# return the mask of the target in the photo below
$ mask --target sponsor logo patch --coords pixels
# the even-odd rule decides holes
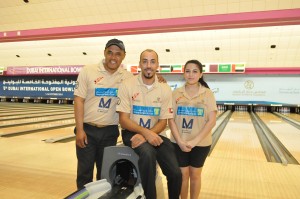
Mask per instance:
[[[160,112],[161,108],[159,107],[143,106],[141,106],[133,105],[133,114],[140,115],[155,116],[159,116],[160,114]]]

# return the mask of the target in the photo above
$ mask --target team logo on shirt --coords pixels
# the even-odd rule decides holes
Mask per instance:
[[[138,98],[139,93],[135,93],[134,95],[133,93],[132,100],[132,101],[136,101],[137,96]]]
[[[182,128],[185,129],[192,129],[193,125],[193,123],[194,119],[192,119],[188,121],[184,118],[183,117]]]
[[[204,110],[205,109],[201,108],[186,106],[178,106],[177,111],[177,115],[181,115],[194,116],[198,116],[203,117],[204,115]]]
[[[139,125],[145,128],[146,128],[150,129],[151,119],[148,119],[145,123],[144,120],[141,118],[140,117]]]
[[[99,77],[94,80],[94,84],[98,84],[104,77],[100,76],[102,77]]]
[[[160,114],[160,112],[161,108],[159,107],[145,106],[141,106],[133,105],[133,114],[138,115],[155,116],[159,116]]]
[[[156,97],[158,98],[151,103],[161,103],[160,97]]]
[[[99,102],[98,109],[99,107],[98,112],[107,112],[111,105],[112,101],[112,99],[117,97],[118,89],[116,88],[96,88],[95,91],[95,96],[101,97]]]
[[[112,99],[110,98],[106,101],[104,101],[104,98],[101,98],[99,103],[99,107],[102,108],[104,108],[109,109],[110,107],[110,106]]]
[[[178,97],[175,101],[176,103],[177,104],[181,98],[183,98],[183,96]]]
[[[102,96],[111,97],[117,97],[118,89],[116,88],[96,88],[95,91],[95,96],[99,96],[104,97]]]

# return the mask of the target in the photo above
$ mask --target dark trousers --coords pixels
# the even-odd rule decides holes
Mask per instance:
[[[76,145],[76,153],[78,162],[77,165],[77,188],[79,189],[83,188],[85,184],[93,181],[93,177],[94,165],[96,163],[97,170],[96,179],[99,180],[101,179],[101,175],[102,163],[104,148],[108,146],[115,146],[117,142],[117,139],[119,135],[119,130],[117,125],[113,125],[101,128],[96,127],[88,124],[84,124],[84,130],[87,136],[88,143],[85,148],[81,148]],[[76,135],[76,127],[74,131]]]
[[[172,144],[168,138],[161,136],[163,142],[160,146],[156,147],[153,146],[147,142],[134,149],[135,153],[137,153],[139,157],[138,165],[141,177],[142,184],[146,198],[149,199],[156,199],[156,188],[155,184],[156,174],[156,162],[158,162],[163,173],[166,176],[167,180],[169,199],[179,199],[182,181],[182,175],[175,155],[174,148]],[[125,145],[131,147],[131,142],[130,140],[135,133],[126,130],[122,130],[122,138]]]

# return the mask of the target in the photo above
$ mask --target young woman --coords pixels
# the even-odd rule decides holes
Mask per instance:
[[[172,133],[171,140],[174,144],[176,149],[176,153],[182,174],[181,199],[187,199],[189,187],[190,187],[190,199],[198,199],[201,187],[201,172],[206,158],[209,152],[212,141],[211,132],[212,128],[215,126],[216,120],[217,108],[215,98],[213,93],[203,79],[202,64],[197,60],[188,60],[184,67],[184,77],[186,81],[184,86],[175,90],[173,93],[173,105],[174,119],[169,119],[168,122]]]

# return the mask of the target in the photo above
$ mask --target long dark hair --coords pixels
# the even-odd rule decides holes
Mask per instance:
[[[185,70],[187,65],[191,63],[197,65],[200,71],[201,74],[203,70],[203,65],[197,60],[190,60],[186,62],[184,66],[184,72]],[[199,80],[198,82],[203,86],[207,88],[209,88],[208,84],[204,81],[204,79],[203,74],[202,76]]]

